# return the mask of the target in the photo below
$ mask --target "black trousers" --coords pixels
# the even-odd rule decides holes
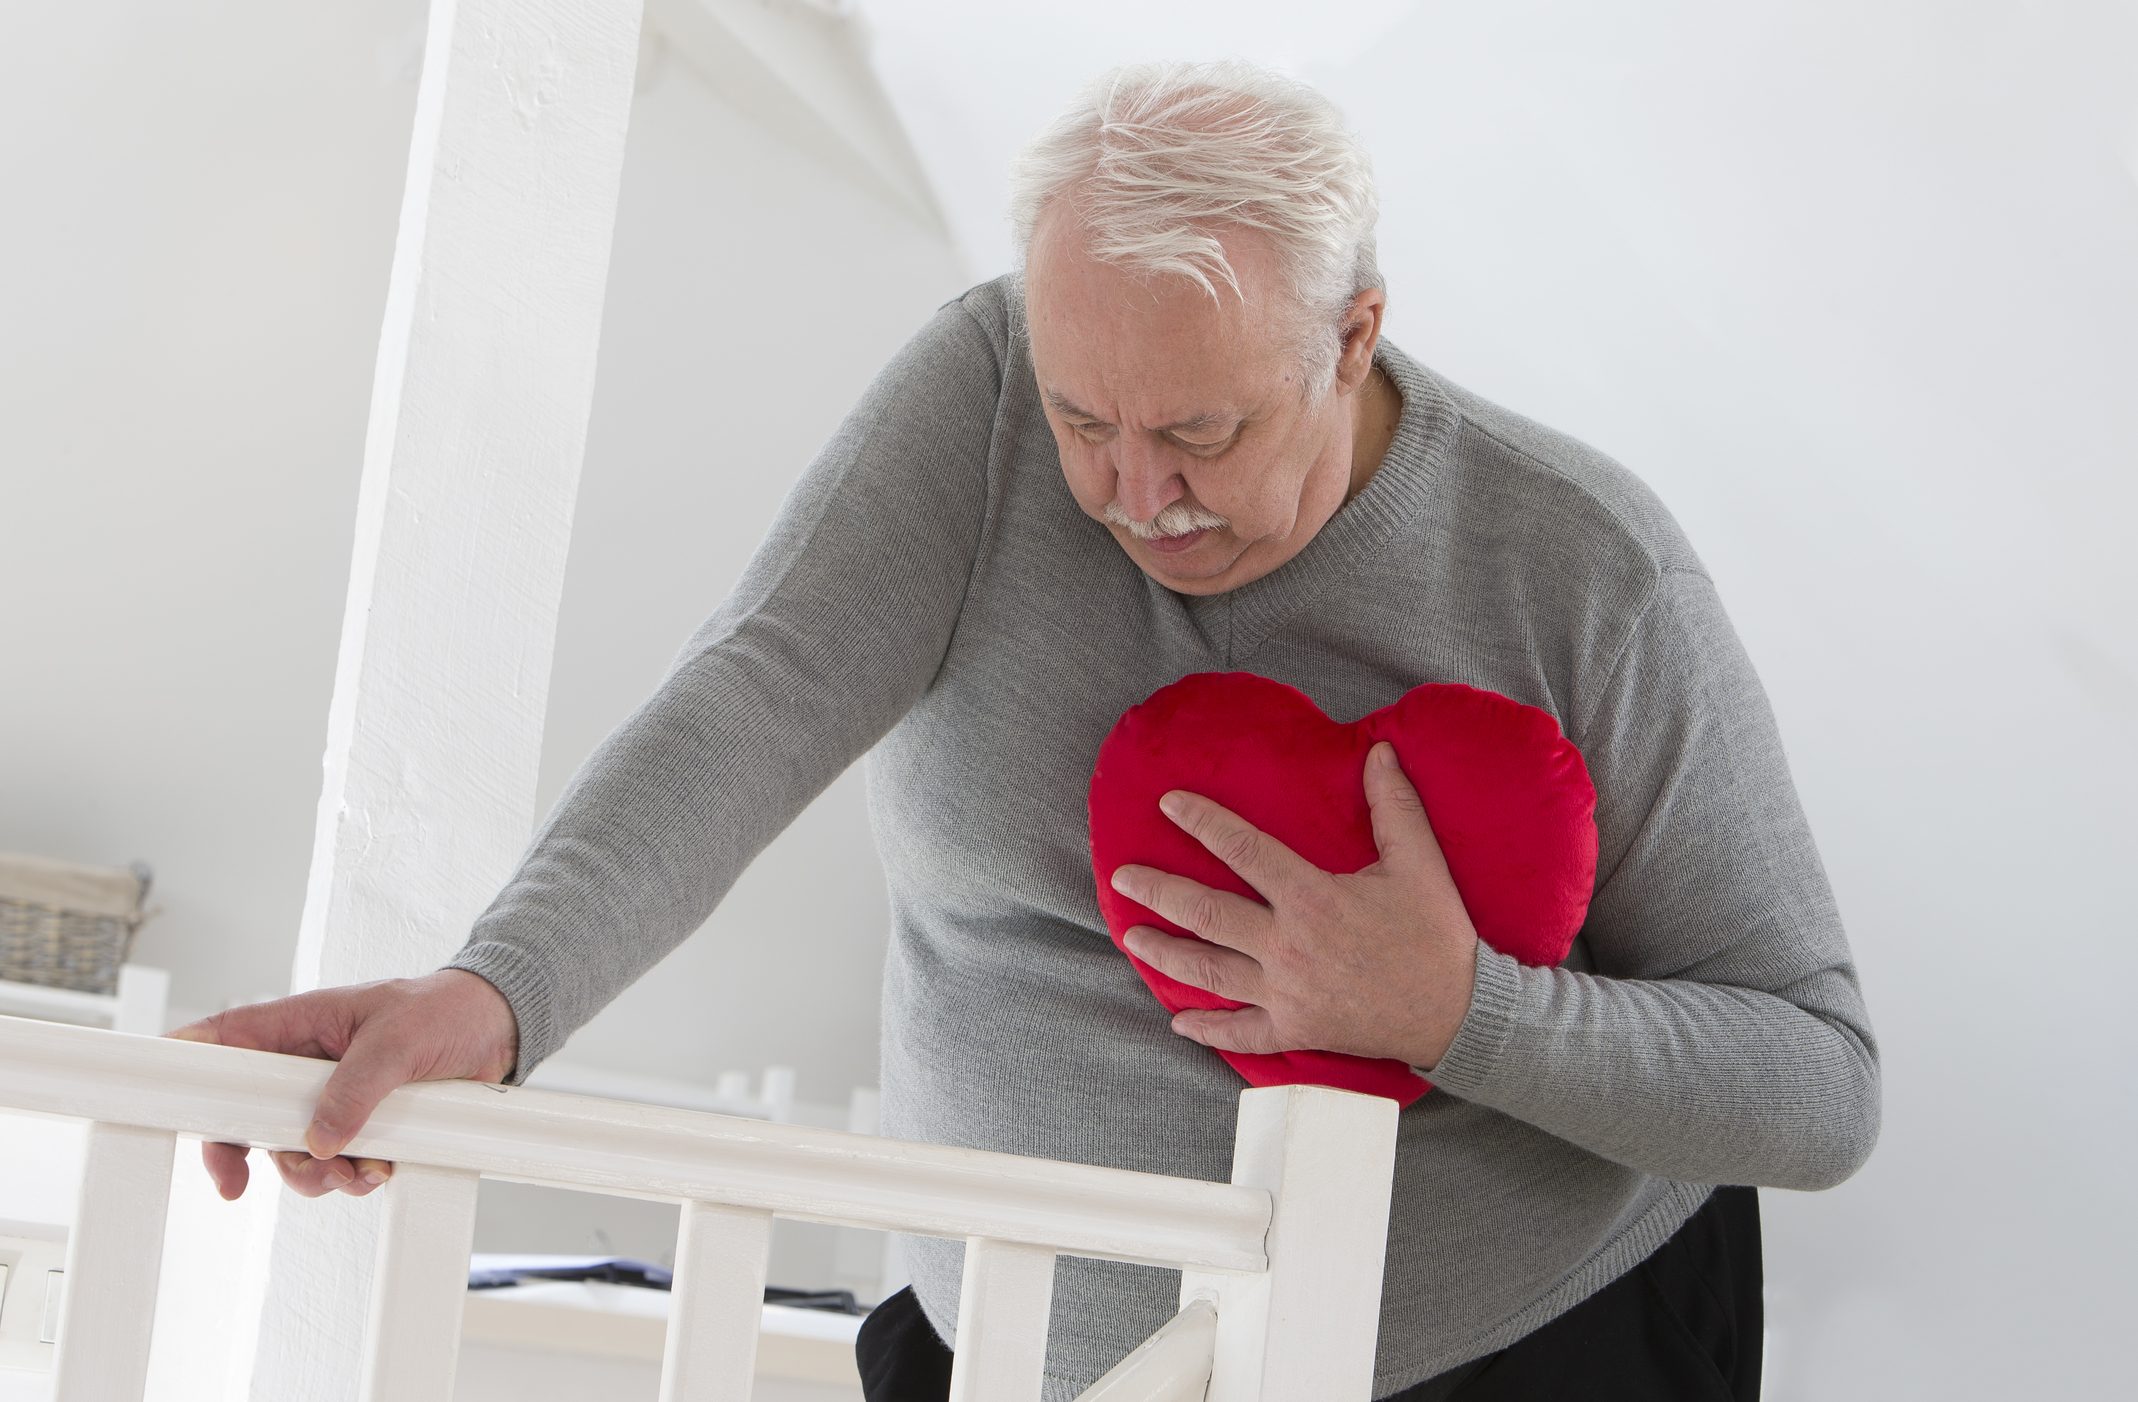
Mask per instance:
[[[1757,1195],[1751,1187],[1722,1187],[1661,1247],[1615,1282],[1509,1347],[1404,1390],[1383,1402],[1755,1402],[1759,1394],[1763,1324],[1763,1275]],[[866,1317],[856,1341],[857,1359],[867,1402],[946,1402],[952,1358],[908,1288],[894,1295]]]

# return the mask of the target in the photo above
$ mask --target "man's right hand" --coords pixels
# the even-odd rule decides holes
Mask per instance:
[[[493,985],[474,973],[449,968],[423,977],[330,988],[230,1010],[174,1030],[173,1038],[327,1059],[339,1062],[323,1091],[305,1138],[308,1152],[278,1151],[271,1154],[284,1181],[302,1196],[317,1197],[336,1190],[361,1197],[385,1182],[393,1166],[382,1160],[343,1157],[342,1150],[357,1135],[379,1103],[393,1090],[412,1081],[467,1079],[499,1083],[510,1073],[517,1060],[517,1027],[510,1006]],[[249,1181],[246,1146],[204,1142],[203,1161],[224,1200],[238,1199]]]

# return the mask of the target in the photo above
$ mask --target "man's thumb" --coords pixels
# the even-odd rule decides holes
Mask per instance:
[[[1423,848],[1438,856],[1438,845],[1418,793],[1404,773],[1393,746],[1383,740],[1372,747],[1366,759],[1364,781],[1376,846],[1382,860],[1409,858]]]

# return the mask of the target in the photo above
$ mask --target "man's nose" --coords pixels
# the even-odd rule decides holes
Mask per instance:
[[[1185,480],[1148,445],[1124,441],[1118,445],[1116,454],[1117,500],[1124,511],[1137,521],[1151,521],[1166,507],[1188,494]]]

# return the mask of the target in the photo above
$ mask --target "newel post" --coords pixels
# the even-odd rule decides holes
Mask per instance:
[[[1270,1268],[1261,1275],[1189,1270],[1183,1273],[1182,1304],[1206,1297],[1218,1303],[1217,1340],[1207,1402],[1371,1402],[1398,1113],[1394,1101],[1318,1087],[1292,1086],[1246,1090],[1241,1096],[1232,1181],[1271,1192],[1273,1212],[1266,1248]]]

